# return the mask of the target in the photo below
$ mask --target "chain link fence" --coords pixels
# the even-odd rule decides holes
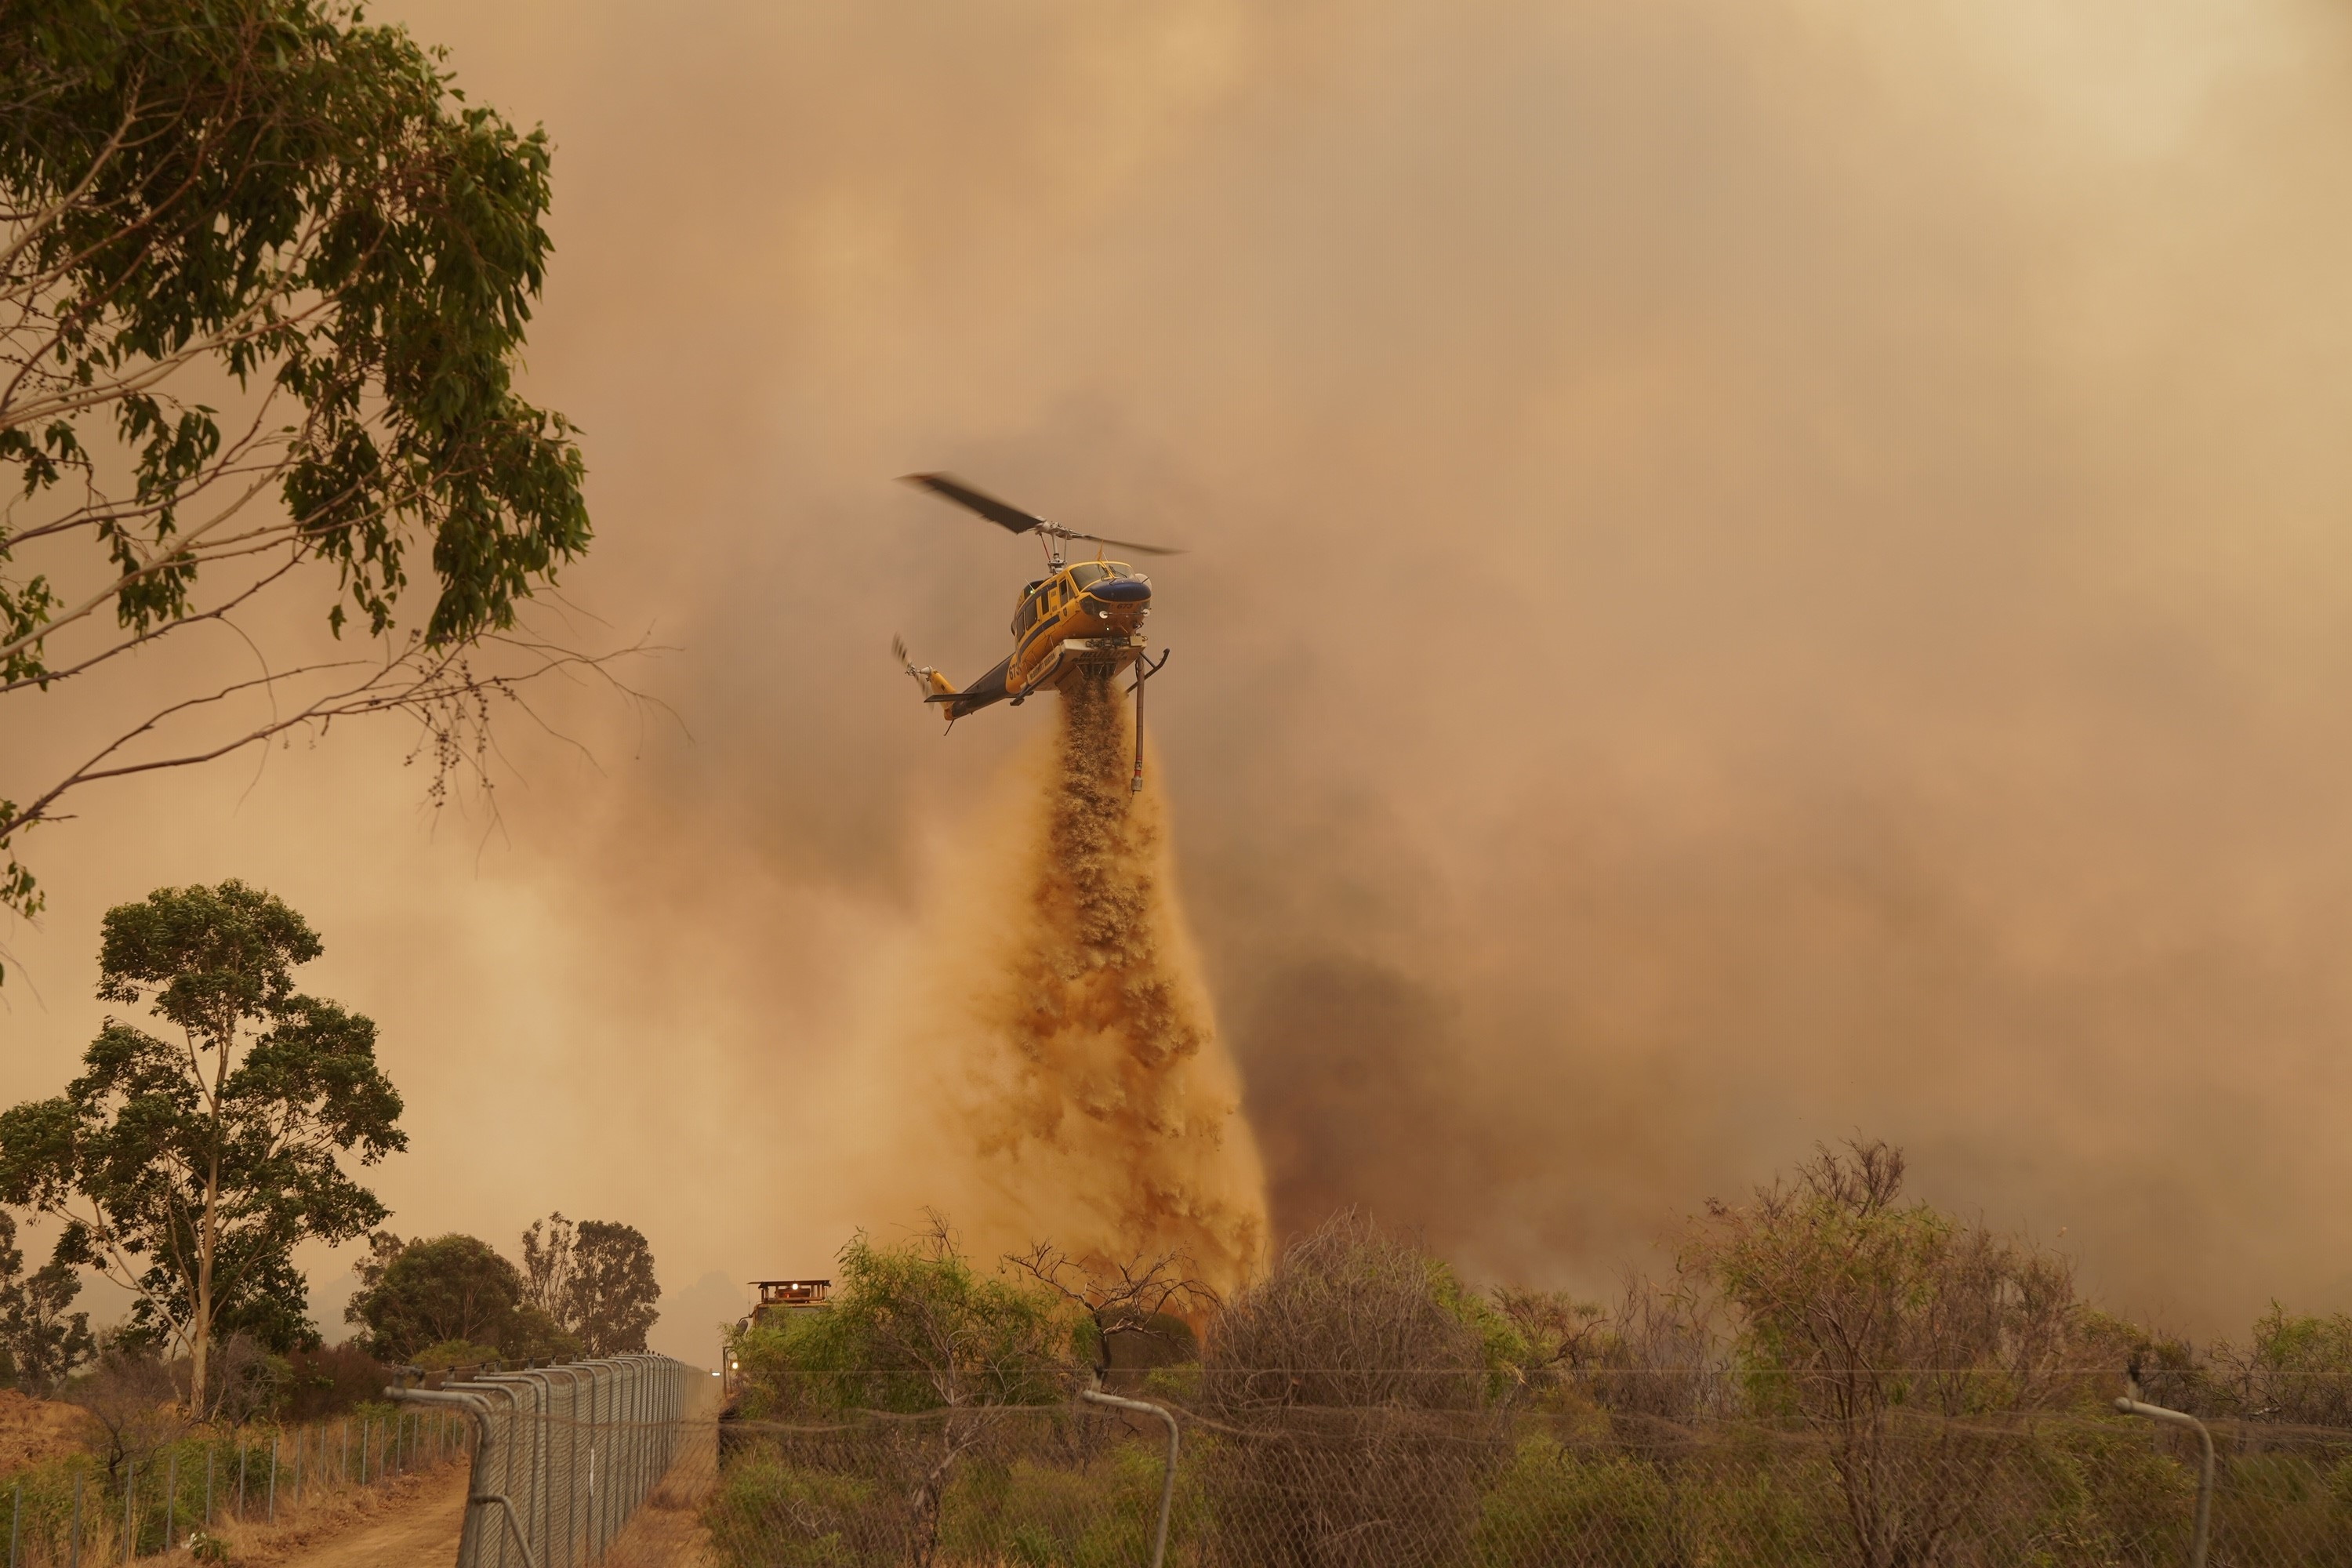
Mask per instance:
[[[1181,1434],[1164,1562],[1188,1568],[2163,1568],[2189,1563],[2200,1455],[2196,1436],[2126,1417],[2085,1415],[1972,1422],[1885,1413],[1834,1435],[1738,1421],[1688,1425],[1622,1414],[1274,1407],[1235,1421],[1170,1404]],[[460,1568],[604,1564],[620,1568],[1149,1568],[1167,1473],[1168,1431],[1153,1415],[1092,1405],[981,1406],[803,1423],[720,1418],[708,1378],[647,1357],[641,1371],[566,1394],[562,1378],[525,1373],[446,1391],[488,1405]],[[2213,1423],[2218,1458],[2209,1561],[2218,1568],[2352,1568],[2352,1430]]]
[[[457,1568],[562,1568],[606,1562],[646,1499],[669,1475],[689,1430],[694,1398],[709,1381],[703,1373],[664,1356],[625,1355],[533,1369],[469,1374],[439,1387],[394,1389],[392,1398],[440,1412],[461,1412],[471,1423],[474,1439],[468,1500],[457,1555]]]
[[[1984,1423],[1888,1417],[1836,1438],[1741,1423],[1694,1427],[1605,1416],[1290,1408],[1238,1426],[1177,1410],[1181,1436],[1166,1562],[1205,1568],[1384,1568],[1452,1563],[1469,1568],[1696,1568],[1714,1564],[1805,1568],[1965,1568],[2188,1564],[2197,1486],[2196,1439],[2137,1422],[2085,1416]],[[1147,1568],[1160,1504],[1166,1431],[1151,1419],[1077,1406],[942,1411],[817,1425],[730,1421],[684,1445],[664,1502],[678,1518],[657,1552],[647,1542],[630,1562],[714,1568],[875,1568],[940,1564]],[[2221,1426],[2210,1563],[2352,1568],[2352,1431]]]
[[[96,1456],[32,1468],[0,1484],[0,1507],[6,1510],[6,1568],[74,1568],[183,1552],[225,1524],[269,1525],[299,1521],[346,1495],[465,1458],[470,1434],[465,1423],[443,1413],[422,1410],[389,1415],[364,1414],[314,1423],[253,1428],[224,1436],[188,1436],[120,1455],[110,1466]]]

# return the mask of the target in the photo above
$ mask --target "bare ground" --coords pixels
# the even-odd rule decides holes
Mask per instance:
[[[276,1525],[226,1521],[216,1529],[230,1546],[234,1563],[262,1568],[428,1568],[435,1563],[455,1563],[465,1504],[468,1468],[461,1461],[415,1474],[394,1477],[376,1486],[335,1493]]]
[[[455,1563],[465,1510],[467,1470],[455,1465],[432,1477],[423,1478],[410,1497],[367,1518],[356,1519],[328,1538],[302,1542],[279,1558],[250,1557],[253,1563],[273,1562],[288,1568],[397,1568]]]
[[[677,1458],[670,1472],[639,1508],[604,1561],[608,1568],[708,1568],[717,1561],[701,1518],[702,1506],[712,1487],[716,1456],[714,1422],[696,1422],[688,1427],[688,1448]]]

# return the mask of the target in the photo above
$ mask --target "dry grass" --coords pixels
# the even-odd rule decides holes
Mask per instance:
[[[442,1465],[389,1478],[377,1485],[333,1489],[295,1506],[281,1497],[278,1521],[222,1520],[211,1531],[228,1544],[233,1563],[262,1568],[314,1556],[335,1541],[464,1487],[468,1463],[463,1457]],[[86,1549],[85,1561],[110,1560],[94,1556]]]
[[[83,1450],[89,1418],[79,1407],[65,1403],[35,1398],[13,1390],[0,1390],[0,1475]]]
[[[265,1568],[313,1556],[341,1538],[462,1486],[467,1468],[462,1461],[390,1479],[376,1486],[341,1489],[296,1507],[282,1499],[277,1523],[223,1518],[207,1531],[228,1544],[232,1563]],[[79,1556],[85,1565],[121,1561],[121,1521],[110,1508],[95,1507],[84,1517]],[[44,1540],[29,1536],[21,1545],[22,1568],[58,1568],[63,1557],[53,1558]],[[184,1561],[184,1534],[170,1556]],[[152,1552],[140,1560],[156,1560]],[[449,1541],[454,1554],[454,1531]]]

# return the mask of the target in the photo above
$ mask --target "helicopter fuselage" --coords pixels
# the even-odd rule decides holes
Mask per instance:
[[[1014,648],[994,667],[961,691],[935,669],[915,665],[900,638],[894,638],[893,654],[923,690],[925,703],[940,705],[950,721],[1002,700],[1017,704],[1037,690],[1059,687],[1081,674],[1105,678],[1135,668],[1139,749],[1135,788],[1141,788],[1140,720],[1143,679],[1159,667],[1144,661],[1143,623],[1150,610],[1150,581],[1124,563],[1101,559],[1065,563],[1065,545],[1080,541],[1149,555],[1181,554],[1181,549],[1067,528],[1014,506],[950,475],[935,472],[904,475],[905,481],[1018,535],[1033,535],[1045,546],[1049,574],[1023,588],[1012,624]]]
[[[1150,613],[1151,589],[1148,579],[1135,574],[1125,563],[1099,562],[1075,563],[1024,588],[1010,627],[1016,643],[1005,673],[1008,694],[1018,696],[1057,686],[1076,672],[1113,675],[1131,665],[1143,650],[1142,623]]]
[[[1125,563],[1101,560],[1067,563],[1023,587],[1010,627],[1014,647],[1003,660],[960,691],[934,670],[908,668],[925,689],[927,702],[943,706],[950,721],[1003,700],[1019,703],[1036,691],[1055,689],[1081,674],[1108,678],[1129,668],[1143,657],[1147,642],[1141,628],[1152,605],[1150,582]]]

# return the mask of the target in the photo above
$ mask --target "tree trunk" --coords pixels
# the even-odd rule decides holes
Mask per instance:
[[[958,1442],[952,1407],[942,1423],[940,1457],[920,1481],[912,1499],[913,1538],[911,1545],[915,1568],[933,1568],[941,1531],[944,1498],[952,1469],[965,1445]]]
[[[199,1226],[197,1277],[191,1331],[191,1371],[190,1415],[198,1422],[207,1418],[208,1367],[213,1307],[213,1273],[218,1237],[217,1210],[220,1158],[218,1146],[219,1115],[216,1088],[215,1102],[213,1147],[208,1163],[202,1215]],[[226,1054],[225,1047],[220,1055],[225,1068]]]
[[[215,1235],[213,1222],[213,1184],[208,1181],[205,1215],[200,1231],[198,1269],[194,1312],[190,1329],[191,1349],[190,1415],[199,1421],[205,1419],[212,1300],[212,1279]]]

